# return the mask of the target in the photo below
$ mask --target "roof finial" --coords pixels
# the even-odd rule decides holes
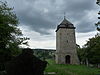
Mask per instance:
[[[64,19],[67,17],[65,16],[66,14],[64,11]]]

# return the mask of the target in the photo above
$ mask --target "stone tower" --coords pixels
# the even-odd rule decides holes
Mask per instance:
[[[67,20],[66,19],[64,16],[64,20],[57,26],[56,35],[56,63],[59,64],[79,64],[79,61],[77,56],[76,47],[75,32],[75,28],[73,24]]]

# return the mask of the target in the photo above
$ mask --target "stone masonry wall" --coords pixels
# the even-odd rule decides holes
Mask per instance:
[[[61,28],[56,32],[56,63],[59,64],[66,64],[65,59],[66,61],[65,56],[68,55],[70,56],[70,64],[79,64],[79,61],[77,55],[76,48],[76,44],[75,33],[75,29]]]

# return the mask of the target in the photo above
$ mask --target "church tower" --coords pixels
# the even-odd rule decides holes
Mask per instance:
[[[64,16],[64,20],[57,26],[56,35],[56,63],[59,64],[79,64],[79,61],[77,56],[76,47],[75,31],[75,28],[73,24],[67,20],[66,19]]]

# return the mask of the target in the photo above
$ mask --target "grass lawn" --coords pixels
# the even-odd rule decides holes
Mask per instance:
[[[46,68],[45,72],[56,72],[56,74],[54,75],[100,75],[100,69],[87,67],[83,65],[68,65],[64,64],[66,65],[62,64],[54,64],[56,63],[52,60],[47,60],[49,64]]]

